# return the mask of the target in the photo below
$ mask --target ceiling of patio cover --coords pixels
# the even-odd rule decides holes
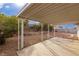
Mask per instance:
[[[18,15],[19,17],[24,18],[27,20],[36,20],[44,23],[55,24],[60,24],[73,23],[79,23],[79,4],[78,3],[74,4],[76,3],[69,3],[71,4],[65,3],[35,3],[31,4],[28,5],[28,4],[25,5],[23,9],[22,9]]]

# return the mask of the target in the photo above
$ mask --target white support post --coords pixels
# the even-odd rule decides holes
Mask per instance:
[[[52,28],[51,35],[51,39],[53,35],[53,33],[52,35],[53,31],[53,24],[51,24]]]
[[[79,41],[79,25],[77,25],[77,37]]]
[[[47,37],[49,40],[50,37],[49,32],[50,28],[49,30],[49,23],[48,26],[48,30]]]
[[[24,21],[25,20],[21,19],[21,50],[24,46]]]
[[[41,24],[41,41],[43,41],[43,24]]]
[[[18,50],[20,50],[20,19],[18,19]]]
[[[77,37],[79,41],[79,29],[77,32]]]
[[[54,38],[55,36],[55,25],[54,27]]]

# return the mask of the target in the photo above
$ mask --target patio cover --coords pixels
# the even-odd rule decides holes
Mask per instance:
[[[34,20],[39,21],[44,23],[53,24],[60,24],[73,23],[79,23],[79,4],[77,3],[29,3],[31,4],[27,3],[22,9],[17,16],[21,18],[24,18],[26,20]]]

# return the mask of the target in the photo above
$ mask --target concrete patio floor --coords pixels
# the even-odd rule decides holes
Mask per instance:
[[[58,37],[53,37],[55,38],[52,38],[48,40],[46,40],[44,41],[33,45],[25,48],[19,51],[17,51],[17,54],[20,56],[79,56],[79,40],[66,39]]]

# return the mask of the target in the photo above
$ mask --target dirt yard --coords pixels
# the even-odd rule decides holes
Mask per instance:
[[[17,54],[16,55],[17,47],[17,35],[16,37],[8,38],[7,37],[7,41],[6,44],[0,46],[0,56],[16,56]]]
[[[41,38],[41,32],[25,32],[24,40],[25,44],[24,43],[25,47],[30,46],[34,44],[35,44],[48,39],[47,34],[47,32],[42,32],[44,33],[43,36],[43,40]],[[77,40],[76,34],[65,33],[61,32],[63,33],[59,32],[56,32],[56,35],[55,36],[59,37],[66,38],[74,40]],[[49,33],[50,37],[49,39],[54,37],[54,36],[53,32],[51,32]]]
[[[0,47],[0,56],[17,56],[17,53],[16,53],[18,46],[18,37],[16,36],[14,37],[8,38],[6,44],[1,46]],[[24,43],[25,41],[25,47],[30,46],[37,43],[42,41],[41,39],[41,33],[39,32],[25,32],[24,41],[25,39]],[[72,35],[68,33],[62,33],[56,32],[56,36],[65,38],[69,38],[73,40],[76,39],[77,39],[75,34],[75,37]],[[44,32],[43,38],[44,38],[43,42],[45,40],[47,40],[47,32]],[[53,32],[51,32],[50,35],[51,37],[49,38],[53,37]]]

